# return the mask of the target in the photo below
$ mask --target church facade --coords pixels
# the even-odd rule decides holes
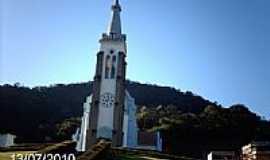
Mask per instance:
[[[102,34],[100,41],[100,48],[97,54],[96,72],[94,78],[92,95],[86,98],[86,102],[84,104],[84,111],[80,130],[78,133],[78,137],[77,150],[81,151],[85,151],[101,138],[111,140],[113,146],[136,147],[137,145],[137,134],[136,109],[135,101],[128,92],[125,87],[127,46],[126,43],[126,35],[122,34],[120,14],[121,10],[121,7],[118,0],[115,0],[111,8],[112,10],[112,15],[107,32]]]

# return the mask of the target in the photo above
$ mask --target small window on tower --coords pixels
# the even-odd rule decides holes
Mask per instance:
[[[110,50],[110,54],[113,54],[115,52],[112,50]]]
[[[110,63],[110,56],[108,55],[106,56],[105,67],[105,79],[108,79],[109,77]]]
[[[115,78],[116,66],[115,68],[116,64],[116,56],[114,55],[112,59],[112,63],[111,74],[111,79]]]
[[[116,56],[114,54],[113,59],[113,63],[116,62]]]

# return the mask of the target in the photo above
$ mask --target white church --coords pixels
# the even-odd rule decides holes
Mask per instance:
[[[101,39],[99,40],[100,46],[97,56],[96,72],[94,78],[92,95],[88,96],[83,106],[84,113],[82,119],[81,127],[77,132],[77,137],[73,138],[77,140],[77,150],[84,151],[88,149],[101,138],[107,139],[112,141],[112,146],[117,146],[133,148],[137,147],[137,133],[138,131],[136,117],[136,107],[134,98],[132,98],[126,89],[125,85],[126,67],[126,61],[125,59],[127,55],[126,34],[122,34],[120,17],[121,7],[118,0],[115,0],[112,6],[112,14],[107,33],[103,33]]]

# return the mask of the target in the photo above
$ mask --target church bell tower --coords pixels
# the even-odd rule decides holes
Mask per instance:
[[[121,146],[123,143],[123,128],[125,97],[125,86],[126,64],[125,58],[127,53],[126,42],[126,35],[122,34],[121,27],[121,21],[120,17],[121,7],[118,0],[114,0],[113,4],[111,8],[112,12],[111,19],[109,23],[108,31],[105,33],[103,33],[101,39],[99,40],[100,44],[100,48],[97,54],[96,72],[94,77],[92,97],[91,107],[89,115],[89,126],[87,130],[86,137],[86,147],[87,149],[92,145],[97,142],[98,138],[104,138],[112,141],[112,146]]]

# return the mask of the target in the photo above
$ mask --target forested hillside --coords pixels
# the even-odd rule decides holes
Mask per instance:
[[[1,132],[10,132],[15,134],[25,140],[42,140],[46,130],[55,124],[59,123],[65,119],[72,117],[80,117],[82,114],[82,105],[86,97],[91,94],[92,87],[92,83],[86,83],[70,84],[68,85],[58,84],[47,87],[38,87],[30,88],[22,86],[18,84],[12,85],[2,85],[0,88],[0,122],[6,122],[4,123],[0,123]],[[160,104],[165,105],[170,104],[174,104],[178,106],[181,111],[201,112],[207,105],[212,103],[198,96],[193,96],[191,92],[183,93],[170,87],[161,87],[143,84],[127,81],[127,87],[131,94],[136,100],[136,104],[140,106],[145,105],[150,107],[154,107]],[[39,132],[44,128],[45,131]]]
[[[195,155],[194,152],[199,155],[204,151],[215,148],[236,148],[252,140],[270,140],[270,122],[261,119],[261,117],[249,111],[247,107],[243,105],[234,105],[228,108],[224,108],[216,103],[211,102],[190,92],[183,92],[173,88],[127,81],[126,85],[129,92],[136,100],[138,106],[138,123],[140,128],[151,131],[158,130],[162,131],[162,134],[167,151],[176,154],[182,153]],[[0,86],[0,133],[4,133],[8,132],[17,135],[17,142],[33,142],[58,141],[70,138],[71,135],[80,124],[80,117],[82,114],[82,105],[86,97],[91,94],[92,86],[92,82],[82,83],[63,85],[65,84],[58,84],[46,87],[38,87],[30,88],[18,85],[4,85]]]
[[[244,105],[238,104],[227,108],[218,107],[218,106],[209,105],[201,112],[197,114],[191,113],[186,113],[178,110],[176,106],[171,105],[167,106],[160,106],[156,108],[150,108],[142,107],[138,112],[138,123],[140,128],[146,130],[155,131],[159,130],[162,134],[165,151],[172,154],[177,154],[200,158],[202,155],[214,150],[229,150],[238,151],[242,146],[254,141],[270,141],[270,122],[262,119],[257,115],[251,112]]]

